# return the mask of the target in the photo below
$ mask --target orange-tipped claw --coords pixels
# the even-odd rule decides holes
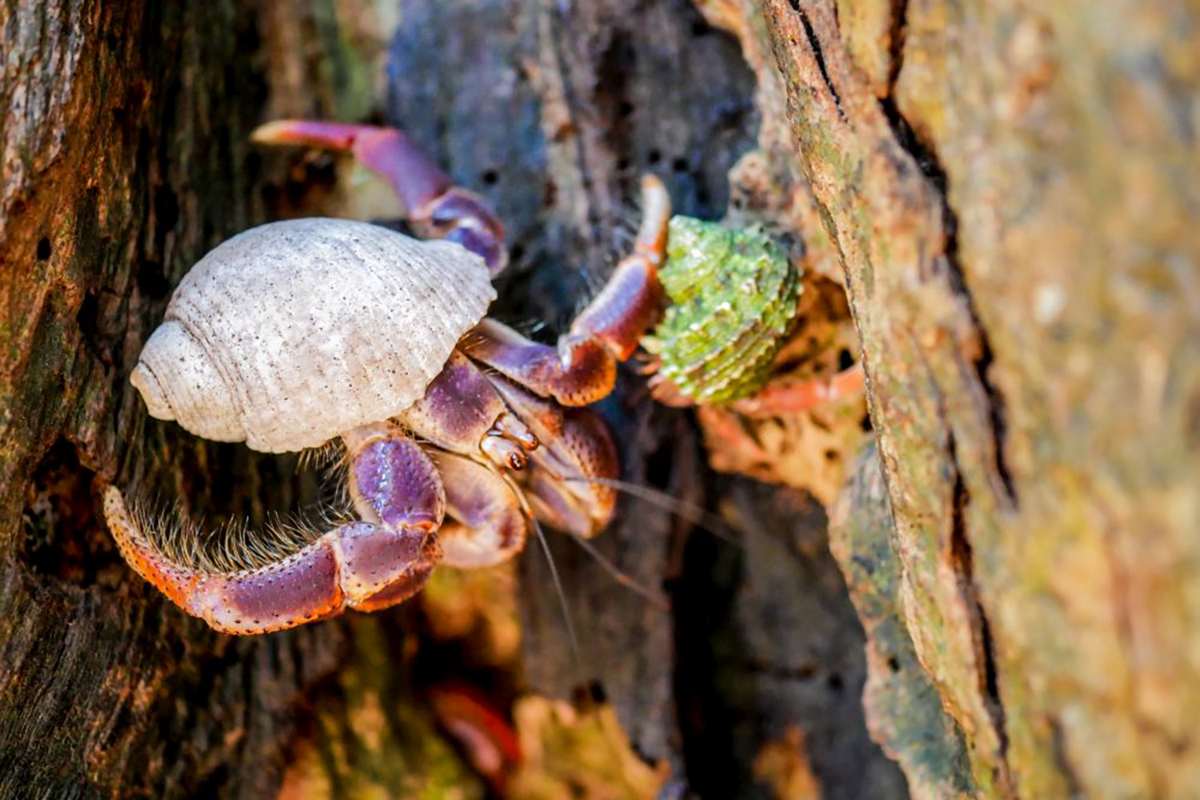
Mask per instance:
[[[485,319],[474,329],[466,349],[467,354],[541,396],[552,397],[567,407],[588,405],[608,395],[615,384],[618,361],[626,360],[635,352],[644,333],[660,319],[666,296],[658,277],[658,266],[664,258],[671,201],[661,181],[651,174],[643,178],[643,221],[633,253],[621,261],[602,290],[574,320],[568,333],[553,347],[533,342],[494,320]]]

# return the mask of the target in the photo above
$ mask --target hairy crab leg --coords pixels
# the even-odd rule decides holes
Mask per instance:
[[[213,572],[184,563],[166,554],[129,511],[119,490],[110,486],[104,497],[105,515],[123,556],[133,569],[189,614],[202,618],[215,629],[226,633],[247,635],[277,631],[338,614],[348,607],[370,612],[403,601],[420,589],[442,556],[434,534],[443,519],[446,498],[434,464],[414,441],[375,431],[346,437],[351,448],[351,489],[355,502],[368,521],[348,523],[337,527],[279,561],[256,568],[230,572]]]
[[[662,182],[649,174],[642,180],[643,220],[632,254],[622,260],[600,294],[582,311],[555,347],[533,342],[494,320],[485,319],[468,335],[463,346],[468,355],[545,397],[552,397],[567,406],[588,405],[611,392],[616,376],[616,363],[629,358],[637,348],[642,335],[660,318],[665,294],[658,278],[658,267],[664,262],[670,199]]]
[[[493,566],[510,558],[523,548],[527,533],[527,522],[519,501],[509,484],[494,470],[463,456],[431,450],[429,454],[437,466],[446,489],[448,518],[439,531],[439,541],[443,551],[443,564],[459,568],[475,568]]]
[[[299,145],[351,153],[360,163],[388,180],[404,207],[406,216],[420,236],[455,241],[484,258],[493,277],[508,264],[503,225],[486,202],[478,195],[453,184],[450,178],[406,135],[397,129],[358,124],[300,120],[279,120],[262,125],[251,134],[252,140],[259,143],[279,145]]]

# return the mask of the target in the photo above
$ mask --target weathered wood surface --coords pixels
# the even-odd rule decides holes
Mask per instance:
[[[965,744],[971,772],[966,794],[1005,797],[1186,797],[1195,792],[1200,759],[1190,727],[1197,706],[1196,609],[1200,456],[1200,289],[1196,139],[1200,11],[1185,3],[1056,4],[767,0],[756,14],[744,37],[764,55],[760,67],[786,96],[785,124],[829,235],[839,250],[869,379],[869,401],[895,530],[877,532],[897,560],[895,597],[912,649]],[[869,700],[874,725],[926,796],[946,796],[912,767],[920,739],[875,675]],[[869,596],[879,589],[862,583],[850,537],[842,539],[843,567]]]
[[[178,279],[201,252],[271,214],[354,207],[352,198],[313,197],[303,184],[332,178],[329,159],[252,151],[245,134],[266,117],[285,115],[393,119],[409,128],[459,180],[486,193],[510,225],[515,265],[501,283],[500,315],[519,324],[545,323],[550,337],[599,284],[630,237],[638,173],[650,167],[665,175],[680,211],[714,218],[725,211],[727,170],[755,138],[753,81],[733,41],[713,30],[685,0],[583,3],[314,2],[302,4],[15,3],[2,8],[0,232],[4,343],[0,384],[0,795],[262,796],[275,790],[315,727],[336,738],[345,728],[308,709],[352,701],[355,676],[379,667],[379,630],[396,662],[411,657],[425,624],[412,606],[363,627],[337,621],[249,641],[218,636],[171,607],[123,567],[96,513],[98,490],[110,480],[152,497],[179,499],[188,514],[263,516],[319,497],[312,476],[295,476],[293,460],[254,457],[241,447],[203,444],[171,425],[149,421],[125,377]],[[523,559],[524,687],[559,694],[598,680],[642,756],[672,764],[676,780],[701,792],[764,791],[749,784],[758,752],[804,728],[813,769],[829,797],[900,790],[899,775],[867,740],[857,699],[863,676],[861,636],[824,548],[820,513],[756,517],[756,538],[740,549],[699,537],[651,505],[630,499],[599,547],[641,583],[670,587],[676,610],[664,615],[615,583],[568,540],[552,541],[580,636],[582,669],[574,666],[543,562],[533,548]],[[687,415],[654,409],[632,372],[604,411],[621,435],[628,478],[713,506],[726,495],[735,518],[775,495],[707,473]],[[430,789],[461,773],[467,793],[478,791],[449,747],[423,751],[399,735],[411,785]],[[390,682],[377,696],[396,704],[379,730],[436,736],[425,700]],[[779,642],[780,628],[759,628],[774,614],[799,622],[816,609],[828,614],[810,637]],[[470,671],[435,647],[432,659],[402,668],[418,682]],[[737,653],[713,649],[709,612],[726,641],[750,643]],[[764,573],[759,558],[796,551]],[[349,768],[396,763],[350,757]]]

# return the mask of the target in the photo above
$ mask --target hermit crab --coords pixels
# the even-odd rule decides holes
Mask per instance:
[[[662,311],[663,292],[656,273],[664,258],[670,205],[664,186],[650,175],[643,179],[643,220],[631,254],[620,262],[606,286],[554,346],[538,344],[484,315],[495,294],[490,281],[506,264],[503,227],[480,197],[453,184],[401,131],[361,125],[286,120],[265,125],[253,136],[258,142],[305,145],[348,151],[391,183],[419,240],[379,226],[346,220],[306,219],[269,223],[235,236],[205,255],[181,281],[130,378],[151,414],[213,441],[242,441],[259,452],[296,451],[340,439],[344,446],[350,497],[358,520],[290,534],[288,551],[256,556],[235,570],[200,557],[195,547],[172,539],[129,509],[116,487],[105,492],[104,513],[126,562],[184,610],[226,633],[258,635],[338,614],[346,608],[372,611],[399,603],[419,590],[437,564],[474,568],[498,563],[522,549],[531,516],[583,538],[598,533],[612,517],[616,496],[608,483],[618,472],[615,446],[604,423],[585,407],[613,390],[617,362],[628,358]]]

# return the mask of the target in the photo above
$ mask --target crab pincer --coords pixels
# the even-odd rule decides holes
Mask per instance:
[[[123,557],[136,571],[183,609],[225,633],[256,634],[284,629],[338,614],[348,607],[371,612],[406,600],[422,587],[442,555],[434,533],[443,520],[446,499],[431,460],[414,442],[389,436],[385,430],[370,430],[357,433],[350,477],[352,493],[363,517],[375,520],[346,523],[314,538],[308,545],[278,561],[251,569],[228,572],[201,571],[169,556],[148,537],[141,522],[127,510],[122,494],[111,486],[105,495],[105,514]]]

